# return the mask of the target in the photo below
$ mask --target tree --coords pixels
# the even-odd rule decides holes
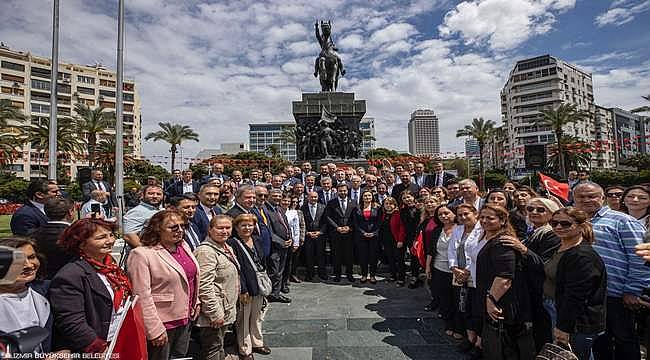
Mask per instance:
[[[109,177],[113,177],[115,173],[115,150],[116,144],[115,137],[107,137],[109,138],[102,139],[97,143],[95,151],[97,155],[97,159],[94,165],[104,170]],[[134,164],[136,160],[129,154],[124,153],[123,162],[125,169]]]
[[[146,160],[141,160],[137,159],[127,166],[125,163],[125,177],[129,177],[137,181],[141,184],[146,184],[148,176],[152,176],[159,180],[162,184],[162,180],[169,178],[170,174],[166,169],[159,165],[155,165],[150,162]]]
[[[266,153],[270,154],[271,158],[272,158],[276,159],[281,157],[280,154],[280,149],[278,145],[276,144],[271,144],[266,147],[265,150]]]
[[[9,121],[23,122],[27,117],[23,114],[21,110],[13,105],[10,100],[6,99],[0,99],[0,129],[4,128],[8,126]]]
[[[96,147],[98,139],[98,135],[102,133],[115,122],[115,112],[105,112],[102,106],[91,109],[86,104],[80,103],[75,104],[75,112],[78,114],[75,118],[79,131],[85,135],[88,147],[88,155],[89,165],[91,168],[95,166]]]
[[[75,156],[83,153],[83,144],[78,135],[74,120],[68,117],[58,118],[57,125],[57,154],[65,156]],[[28,143],[39,152],[46,152],[49,147],[49,118],[47,122],[42,122],[26,124],[21,127],[21,139],[23,143]],[[49,157],[50,161],[58,161],[58,156],[50,154]]]
[[[461,137],[465,136],[472,137],[477,140],[479,147],[479,155],[480,159],[479,168],[479,185],[481,189],[485,190],[485,184],[484,155],[486,143],[490,138],[494,130],[495,122],[491,120],[485,120],[481,117],[479,118],[474,118],[471,125],[467,125],[463,128],[457,130],[456,137]]]
[[[591,159],[591,155],[589,152],[591,147],[576,137],[564,135],[562,141],[562,145],[563,149],[562,153],[564,165],[571,169],[587,168],[589,166]],[[558,173],[560,170],[560,153],[558,150],[557,145],[551,145],[549,148],[549,156],[546,165],[546,167]]]
[[[20,136],[21,134],[19,127],[9,125],[10,121],[23,123],[27,118],[20,109],[16,107],[7,99],[0,99],[0,166],[10,162],[20,150],[22,145]]]
[[[366,159],[381,159],[388,158],[388,159],[397,157],[400,154],[396,151],[385,148],[380,148],[382,147],[378,148],[377,148],[369,150],[365,155]]]
[[[627,159],[622,162],[622,165],[634,167],[640,170],[641,169],[649,169],[650,167],[650,155],[648,154],[635,154],[635,155]]]
[[[170,144],[171,160],[171,171],[173,171],[175,166],[175,160],[177,151],[177,148],[182,142],[188,140],[199,141],[199,135],[188,126],[184,125],[166,123],[160,122],[159,125],[162,130],[150,133],[145,138],[145,140],[153,140],[154,142],[160,140],[164,141]]]
[[[559,172],[560,178],[565,179],[566,177],[566,166],[564,162],[565,159],[563,154],[564,148],[562,143],[565,126],[580,121],[589,119],[589,112],[582,110],[578,110],[576,104],[561,104],[556,110],[542,110],[541,112],[543,117],[535,123],[538,126],[550,127],[555,136],[557,147],[559,154]]]

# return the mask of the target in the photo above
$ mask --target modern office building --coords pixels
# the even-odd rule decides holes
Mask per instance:
[[[637,154],[650,154],[650,147],[647,142],[650,142],[650,117],[643,116],[618,108],[610,108],[613,125],[613,137],[617,146],[618,164]]]
[[[220,148],[216,149],[203,149],[197,154],[195,158],[199,160],[205,160],[217,155],[234,155],[241,152],[249,151],[249,143],[221,143]]]
[[[579,110],[588,111],[591,115],[587,120],[567,125],[564,129],[566,135],[573,136],[586,142],[593,142],[597,136],[594,124],[595,110],[592,79],[592,75],[571,64],[549,55],[545,55],[517,62],[501,92],[501,100],[502,118],[508,134],[504,165],[510,176],[521,176],[531,173],[531,169],[527,166],[525,159],[541,155],[546,156],[546,145],[556,141],[550,127],[535,125],[536,121],[542,118],[541,110],[554,110],[563,103],[575,104]],[[597,166],[597,160],[591,166]]]
[[[275,145],[282,157],[287,160],[292,161],[296,160],[296,147],[294,143],[289,141],[285,138],[285,133],[295,130],[295,123],[289,122],[280,122],[276,123],[267,123],[249,124],[249,143],[250,151],[264,153],[268,155],[270,154],[270,146]]]
[[[290,161],[295,161],[297,157],[295,144],[287,140],[285,135],[295,129],[295,123],[288,122],[284,123],[276,123],[249,124],[249,143],[251,151],[269,154],[269,146],[274,145],[279,149],[281,157]],[[369,149],[374,149],[376,144],[375,133],[374,118],[363,118],[360,122],[359,126],[363,137],[362,143],[361,154],[365,154]]]
[[[50,92],[51,59],[24,52],[10,49],[5,46],[0,46],[0,99],[8,99],[16,107],[22,110],[32,124],[49,124]],[[59,66],[57,88],[57,112],[59,117],[76,117],[75,104],[83,103],[92,108],[102,106],[108,111],[115,111],[117,77],[115,72],[100,65],[89,66],[62,62]],[[142,152],[141,121],[140,101],[134,80],[125,79],[123,89],[124,110],[123,117],[125,153],[139,159]],[[46,176],[48,162],[45,156],[47,149],[39,149],[27,143],[22,150],[7,167],[18,176],[26,179]],[[78,166],[88,166],[86,154],[68,155],[63,162],[69,175],[75,177]],[[115,137],[115,124],[113,123],[99,138]],[[18,127],[22,124],[11,121],[10,126]]]
[[[426,109],[419,109],[412,112],[408,125],[409,152],[413,155],[425,155],[436,156],[440,154],[439,125],[438,119],[432,110]]]
[[[477,170],[479,166],[480,162],[480,149],[479,144],[477,140],[473,138],[469,138],[465,140],[465,158],[469,163],[471,169]]]

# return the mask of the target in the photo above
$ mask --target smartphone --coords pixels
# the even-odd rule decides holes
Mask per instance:
[[[92,217],[95,218],[100,212],[100,206],[102,206],[98,203],[94,203],[92,204],[91,205],[91,209]]]

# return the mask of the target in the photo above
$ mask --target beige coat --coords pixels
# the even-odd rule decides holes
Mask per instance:
[[[201,311],[196,325],[202,327],[208,327],[213,320],[224,319],[224,325],[235,323],[237,310],[236,306],[240,291],[239,265],[231,247],[227,244],[219,245],[208,237],[195,251],[195,255],[198,261],[200,270],[199,293],[199,298],[201,302]],[[228,253],[233,254],[232,256],[225,255]],[[227,248],[227,252],[222,248]]]
[[[185,272],[181,266],[161,244],[153,246],[140,246],[131,251],[127,260],[128,274],[132,284],[134,294],[139,296],[139,302],[142,308],[146,335],[149,340],[155,339],[166,331],[164,323],[169,321],[185,319],[191,316],[189,293],[189,283]],[[183,249],[192,259],[199,270],[195,279],[195,285],[199,282],[200,271],[199,266],[188,245],[182,240]],[[194,303],[197,303],[198,288],[194,288]]]

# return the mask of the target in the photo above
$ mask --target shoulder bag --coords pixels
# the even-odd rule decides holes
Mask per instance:
[[[259,291],[263,296],[267,296],[271,294],[272,290],[272,285],[271,281],[269,277],[265,271],[259,271],[257,266],[250,255],[248,251],[240,241],[236,240],[237,243],[242,250],[246,255],[250,263],[255,271],[258,284]]]

